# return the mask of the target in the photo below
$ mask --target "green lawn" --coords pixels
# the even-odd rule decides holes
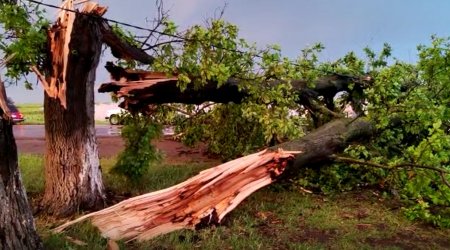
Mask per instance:
[[[24,124],[34,124],[32,125],[39,124],[44,124],[44,117],[43,106],[40,104],[18,104],[17,107],[22,114],[24,115],[25,119],[25,121],[21,123]]]
[[[118,242],[122,249],[326,249],[447,249],[450,244],[450,229],[439,229],[406,220],[403,215],[401,206],[389,198],[383,197],[375,190],[368,189],[328,196],[304,193],[300,190],[285,190],[277,184],[270,187],[262,189],[251,196],[226,217],[222,225],[217,227],[211,227],[196,231],[186,230],[171,233],[146,242]],[[185,165],[172,165],[162,164],[152,167],[139,185],[128,184],[124,179],[108,173],[116,159],[101,159],[105,183],[109,193],[118,199],[164,188],[184,180],[205,168],[203,164]],[[60,224],[52,219],[41,216],[37,218],[38,229],[43,238],[46,249],[104,249],[108,241],[101,237],[97,230],[87,223],[75,226],[62,234],[54,235],[50,233],[50,228]],[[31,199],[36,200],[43,191],[43,161],[41,156],[20,155],[20,162],[24,182]],[[113,203],[113,197],[108,201]]]
[[[40,125],[44,124],[44,116],[43,105],[41,104],[18,104],[17,106],[20,112],[24,115],[25,119],[26,120],[20,124],[29,125]],[[97,120],[94,122],[98,125],[106,125],[110,123],[106,120]]]

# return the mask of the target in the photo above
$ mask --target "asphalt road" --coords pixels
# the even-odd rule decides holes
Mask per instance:
[[[45,130],[44,125],[14,125],[13,128],[13,132],[16,139],[33,138],[44,138],[45,136]],[[97,137],[112,137],[120,135],[120,126],[102,125],[97,125],[96,128],[96,133]]]

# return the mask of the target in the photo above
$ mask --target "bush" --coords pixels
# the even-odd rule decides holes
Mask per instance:
[[[137,182],[148,170],[151,164],[160,160],[161,156],[157,149],[152,145],[151,141],[161,135],[162,126],[154,122],[151,118],[138,115],[132,116],[130,115],[124,118],[125,124],[122,130],[122,137],[125,141],[125,148],[123,152],[121,152],[115,165],[112,169],[113,173],[117,173],[123,175],[133,182]]]

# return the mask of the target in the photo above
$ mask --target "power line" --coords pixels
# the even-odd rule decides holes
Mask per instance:
[[[147,31],[161,35],[167,36],[173,38],[181,39],[181,40],[186,41],[203,42],[198,39],[192,39],[181,36],[180,35],[172,34],[156,30],[157,29],[152,29],[139,26],[112,19],[107,18],[100,16],[93,15],[89,13],[83,13],[76,10],[65,8],[59,6],[41,2],[34,0],[24,0],[39,5],[40,5],[52,8],[66,11],[79,14],[90,17],[90,18],[94,18],[106,21],[127,27],[134,28],[134,29]],[[230,49],[217,45],[211,45],[214,47],[228,51],[243,54],[247,53],[240,50],[234,49]],[[299,67],[307,67],[309,66],[299,64],[291,61],[288,61],[293,65]],[[254,53],[254,57],[262,59],[263,56]],[[327,70],[315,69],[321,71],[325,73],[331,73]],[[283,63],[283,60],[278,60],[277,63]],[[142,43],[141,41],[136,40],[137,42]],[[146,44],[150,46],[152,45]]]
[[[143,27],[127,23],[120,21],[90,14],[88,13],[83,13],[76,10],[61,7],[61,6],[54,5],[41,2],[34,0],[24,0],[26,1],[40,5],[52,8],[66,11],[83,15],[102,20],[117,24],[128,27],[136,29],[141,30],[158,33],[159,34],[169,36],[175,38],[185,39],[181,36],[180,36],[163,32],[153,29]]]
[[[187,38],[179,35],[167,33],[165,32],[159,31],[155,29],[151,29],[131,24],[120,21],[99,16],[97,16],[87,13],[83,13],[76,10],[64,8],[63,7],[50,4],[44,3],[34,0],[26,0],[26,1],[40,5],[52,8],[66,11],[83,15],[93,18],[99,19],[124,26],[136,29],[141,30],[152,32],[161,35],[168,36],[168,37],[180,39],[184,41],[188,41],[203,42],[200,40]],[[233,52],[235,52],[243,54],[245,53],[244,51],[228,49],[217,45],[211,45],[214,47],[225,50]],[[261,58],[261,56],[257,55],[255,55],[256,57]],[[143,43],[139,41],[138,41],[136,42]]]

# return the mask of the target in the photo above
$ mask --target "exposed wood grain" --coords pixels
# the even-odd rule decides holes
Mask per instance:
[[[203,171],[197,175],[177,185],[158,191],[131,198],[106,209],[83,216],[73,221],[68,222],[54,230],[60,232],[69,226],[87,219],[91,219],[93,224],[99,228],[103,236],[116,240],[147,240],[159,235],[183,228],[192,229],[213,224],[219,224],[225,216],[247,197],[257,190],[273,182],[284,170],[288,161],[301,151],[284,151],[280,149],[275,151],[263,151],[243,157]]]

